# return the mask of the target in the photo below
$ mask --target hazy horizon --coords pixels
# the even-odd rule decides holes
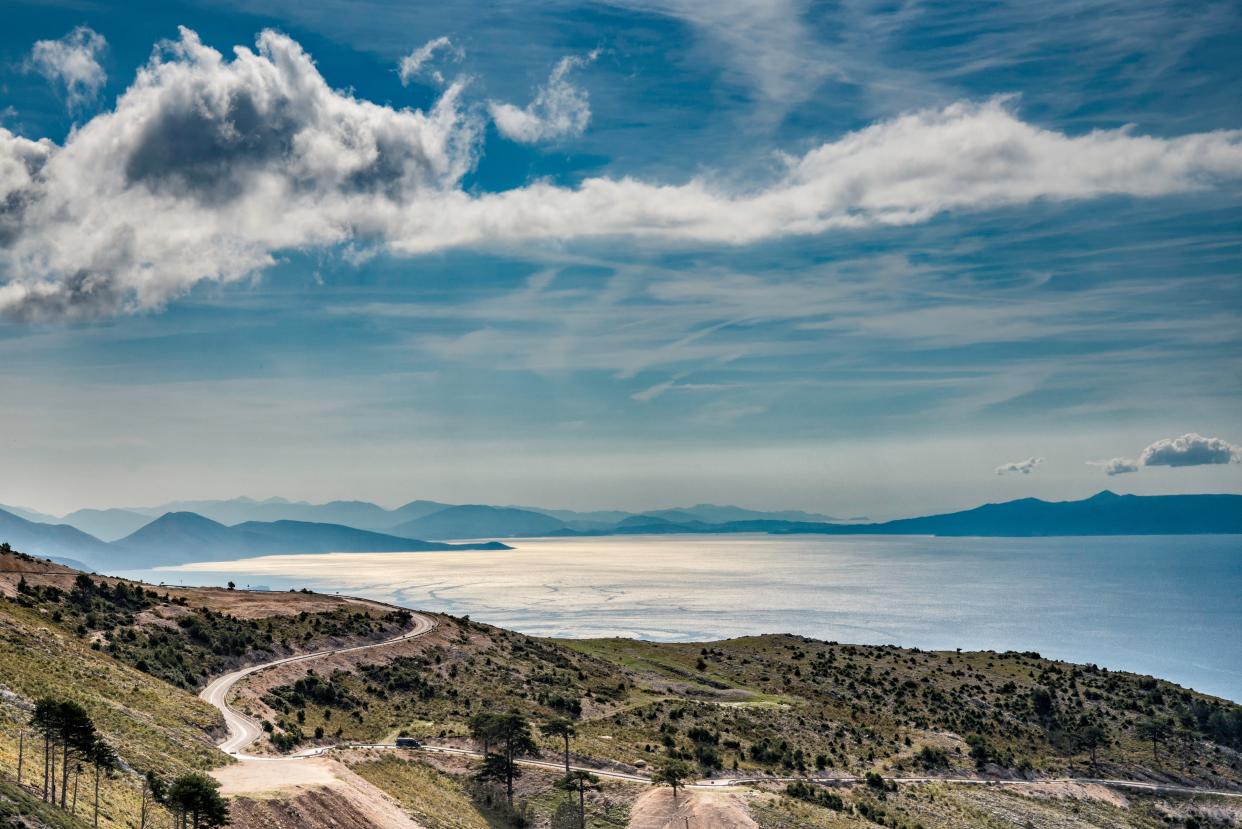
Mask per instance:
[[[1242,137],[1236,9],[1157,2],[1130,16],[1103,2],[1045,8],[1036,27],[1017,7],[910,9],[801,3],[559,2],[538,7],[377,3],[366,16],[346,12],[333,0],[208,5],[10,3],[0,55],[0,371],[5,439],[0,501],[60,514],[78,508],[265,493],[310,500],[411,498],[636,510],[697,501],[875,517],[921,514],[1022,497],[1081,498],[1096,492],[1242,492],[1242,230]]]
[[[984,504],[1035,497],[1048,501],[1077,501],[1108,491],[1119,495],[1242,494],[1234,491],[1189,490],[1173,492],[1133,492],[1114,486],[1102,486],[1084,494],[1046,496],[1027,494],[957,504],[921,512],[901,513],[849,513],[839,510],[808,508],[779,503],[759,504],[685,499],[681,501],[635,507],[618,505],[608,502],[590,506],[576,507],[555,503],[512,502],[503,500],[471,499],[455,500],[432,496],[392,499],[374,499],[347,496],[321,499],[292,498],[281,495],[235,495],[223,497],[175,497],[143,503],[89,503],[58,510],[42,508],[34,504],[0,500],[0,509],[14,508],[61,518],[81,510],[104,510],[115,509],[133,511],[167,508],[174,509],[203,502],[251,501],[257,504],[270,503],[286,503],[292,505],[322,505],[334,502],[366,502],[390,511],[416,501],[439,502],[450,506],[477,505],[509,508],[589,513],[611,511],[641,514],[705,506],[731,507],[759,512],[801,512],[826,516],[839,521],[879,521],[927,514],[931,512],[950,512],[969,509]]]

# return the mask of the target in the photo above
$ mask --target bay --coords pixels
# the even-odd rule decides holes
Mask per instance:
[[[288,555],[195,564],[134,574],[158,581],[249,585],[281,590],[300,587],[365,596],[412,608],[451,613],[536,635],[566,637],[630,636],[659,641],[711,640],[760,633],[785,632],[834,641],[940,649],[1034,650],[1049,657],[1156,675],[1208,693],[1242,701],[1242,536],[1039,538],[974,538],[693,535],[506,540],[516,549],[495,551]]]

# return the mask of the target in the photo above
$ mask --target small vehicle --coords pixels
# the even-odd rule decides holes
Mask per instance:
[[[421,742],[414,738],[408,737],[398,737],[395,742],[396,748],[409,748],[414,749],[421,748],[422,746]]]

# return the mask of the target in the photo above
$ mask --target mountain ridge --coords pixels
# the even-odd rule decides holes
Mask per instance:
[[[1005,537],[1140,535],[1242,534],[1242,494],[1121,495],[1105,490],[1085,499],[1056,501],[1028,498],[989,503],[965,510],[870,523],[835,523],[779,520],[764,518],[717,523],[695,520],[684,510],[667,510],[629,515],[613,523],[565,520],[534,510],[476,504],[448,506],[432,501],[413,501],[393,511],[418,516],[382,531],[333,522],[293,520],[245,521],[230,525],[193,512],[179,511],[162,514],[125,537],[107,542],[69,525],[34,522],[0,508],[0,540],[50,556],[77,559],[96,567],[151,566],[257,555],[298,553],[428,551],[455,549],[501,549],[507,545],[448,545],[440,542],[457,539],[672,534],[726,534],[907,535]]]

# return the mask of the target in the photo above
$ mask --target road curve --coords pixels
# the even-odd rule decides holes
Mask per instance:
[[[383,641],[298,655],[252,666],[217,677],[200,692],[200,698],[220,710],[228,728],[228,736],[217,745],[221,750],[242,761],[267,761],[294,760],[321,755],[339,749],[395,749],[396,745],[387,743],[356,743],[318,747],[282,757],[250,755],[242,752],[262,735],[259,723],[228,706],[227,696],[234,685],[244,677],[280,665],[313,660],[337,653],[353,652],[391,645],[427,634],[439,625],[431,616],[411,611],[414,626],[403,634]],[[961,777],[912,777],[885,777],[888,781],[901,785],[937,783],[1018,787],[1043,785],[1054,783],[1092,784],[1165,793],[1208,795],[1242,798],[1242,791],[1198,788],[1128,780],[1091,778],[1056,778],[1036,780],[996,780]],[[801,781],[826,785],[851,785],[865,782],[863,778],[851,776],[829,777],[755,777],[707,778],[688,783],[689,788],[716,788],[747,784]],[[651,784],[651,778],[637,774],[603,769],[598,767],[570,765],[573,770],[586,771],[604,778]],[[423,744],[418,751],[482,758],[483,754],[468,749]],[[524,766],[551,769],[563,768],[563,763],[522,757],[515,762]]]
[[[251,718],[229,706],[227,700],[229,692],[239,680],[254,673],[285,664],[315,660],[332,654],[353,652],[386,646],[422,636],[435,629],[439,623],[433,618],[423,614],[412,612],[414,626],[403,634],[386,640],[343,648],[324,650],[275,660],[241,669],[218,677],[212,681],[199,693],[199,697],[220,711],[225,721],[228,731],[228,736],[217,745],[219,749],[241,760],[256,759],[270,759],[242,753],[263,734],[261,726]]]

